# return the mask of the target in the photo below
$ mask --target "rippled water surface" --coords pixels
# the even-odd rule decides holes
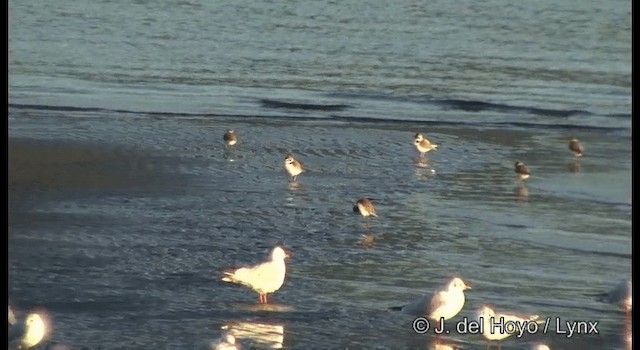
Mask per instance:
[[[480,336],[453,332],[436,341],[433,334],[414,334],[411,317],[386,310],[430,292],[455,274],[472,285],[462,312],[449,322],[452,328],[482,305],[552,318],[550,330],[503,341],[502,349],[521,349],[538,340],[555,349],[630,349],[623,311],[584,295],[606,291],[631,273],[631,88],[630,1],[536,2],[359,2],[137,1],[57,2],[9,1],[9,303],[20,311],[45,310],[52,325],[47,341],[92,349],[192,349],[228,330],[247,348],[338,349],[485,349],[486,343]],[[293,251],[286,282],[266,306],[257,304],[257,293],[218,281],[223,269],[264,260],[271,248],[281,240]],[[599,334],[561,335],[565,321],[598,321]],[[294,183],[288,182],[282,160],[290,152],[309,169]],[[354,215],[351,208],[359,197],[371,197],[381,217],[368,219]],[[422,132],[440,148],[421,160],[412,144],[414,133]],[[517,159],[528,163],[533,177],[518,183],[512,166]],[[574,136],[585,144],[585,157],[574,158],[566,144]],[[234,148],[224,149],[221,134],[234,128],[241,142]]]

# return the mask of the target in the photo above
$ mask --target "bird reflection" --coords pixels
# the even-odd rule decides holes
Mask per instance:
[[[515,187],[515,194],[518,201],[528,201],[529,195],[529,191],[527,187],[520,185]]]
[[[570,163],[569,162],[568,168],[569,172],[573,173],[577,173],[581,172],[582,168],[580,162],[575,160]]]
[[[433,167],[433,161],[429,158],[416,158],[413,163],[416,168],[415,174],[417,178],[423,180],[427,180],[432,178],[436,175],[436,171]]]
[[[428,350],[453,350],[460,349],[453,344],[449,343],[450,344],[443,343],[441,339],[435,339],[434,337],[434,339],[427,347]]]
[[[231,334],[225,334],[220,338],[215,340],[202,342],[195,350],[238,350],[241,348],[239,343],[237,342],[235,337]]]
[[[361,236],[361,237],[358,243],[360,246],[367,249],[373,247],[374,244],[377,238],[376,236],[370,233],[366,233]]]
[[[303,188],[301,184],[298,182],[288,182],[287,185],[289,190],[293,192],[299,190]]]
[[[236,338],[243,340],[246,339],[253,342],[251,348],[258,347],[264,347],[272,349],[279,349],[283,347],[284,337],[284,326],[276,324],[266,324],[247,322],[232,322],[222,326],[222,329],[226,329],[227,333],[232,335]]]
[[[414,158],[413,164],[418,168],[429,168],[433,166],[433,160],[427,157],[423,158],[419,157],[415,159]]]
[[[231,162],[235,161],[237,157],[236,156],[236,148],[233,146],[227,146],[224,148],[223,155],[224,159],[226,159]]]

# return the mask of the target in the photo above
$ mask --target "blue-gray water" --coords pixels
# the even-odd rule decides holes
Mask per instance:
[[[631,273],[631,1],[571,1],[567,2],[355,1],[97,1],[93,2],[10,0],[9,13],[9,302],[19,310],[45,309],[53,325],[47,341],[94,349],[191,349],[222,334],[221,326],[245,330],[238,338],[246,347],[265,348],[276,343],[291,349],[435,349],[434,336],[413,334],[411,318],[385,310],[423,295],[456,274],[471,285],[464,309],[451,323],[473,316],[480,304],[567,321],[597,321],[600,334],[567,336],[554,331],[505,340],[502,349],[525,349],[532,341],[543,341],[553,349],[629,349],[622,310],[583,295],[607,290]],[[218,281],[222,269],[263,260],[280,239],[294,252],[285,286],[271,297],[272,307],[257,306],[257,293]],[[480,337],[453,333],[442,338],[438,348],[485,349],[486,343]],[[411,142],[418,131],[440,146],[423,167]],[[364,195],[374,199],[381,217],[369,220],[353,215],[351,205]],[[283,168],[283,158],[290,151],[310,170],[290,185]],[[516,182],[512,163],[525,160],[534,175],[523,185]],[[229,127],[236,130],[241,141],[235,150],[224,151],[221,136]],[[578,137],[586,147],[585,157],[576,160],[566,146],[571,137]],[[277,333],[269,342],[257,336],[261,328]],[[375,236],[371,245],[362,245],[361,235]]]

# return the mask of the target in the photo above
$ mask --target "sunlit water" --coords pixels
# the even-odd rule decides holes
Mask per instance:
[[[387,311],[436,288],[455,274],[473,286],[464,309],[449,325],[473,316],[480,304],[552,318],[550,331],[504,341],[502,349],[524,349],[533,341],[544,341],[553,349],[627,349],[622,310],[600,303],[585,295],[607,290],[631,273],[630,2],[526,3],[489,2],[482,4],[396,2],[392,3],[328,2],[275,3],[182,1],[173,3],[101,1],[92,3],[9,1],[9,134],[10,138],[9,279],[10,303],[20,309],[45,308],[53,326],[48,340],[93,349],[191,349],[229,330],[247,347],[372,349],[487,348],[478,335],[450,333],[435,344],[434,334],[418,335],[411,328],[412,317]],[[293,251],[286,284],[262,307],[251,290],[218,281],[225,268],[262,261],[279,240]],[[599,335],[565,335],[555,321],[598,321]],[[381,217],[368,219],[354,215],[351,208],[358,197],[372,198]],[[282,162],[290,152],[309,169],[290,184]],[[418,131],[440,146],[422,161],[411,142]],[[517,159],[528,163],[533,177],[518,183],[512,166]],[[585,144],[586,155],[576,160],[566,146],[572,136]],[[237,131],[241,143],[225,150],[221,136],[229,127]]]

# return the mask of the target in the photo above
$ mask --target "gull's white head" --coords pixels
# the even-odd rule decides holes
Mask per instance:
[[[278,246],[274,248],[271,255],[273,261],[281,261],[285,259],[290,257],[290,254],[285,251],[282,247]]]
[[[490,321],[491,317],[495,317],[495,312],[489,307],[485,305],[483,305],[477,312],[478,319],[479,318],[483,318],[483,322],[485,322]]]
[[[461,279],[456,277],[451,280],[448,285],[448,291],[459,291],[461,292],[468,289],[471,289],[471,287],[465,284]]]
[[[225,337],[225,341],[230,344],[235,344],[235,337],[233,335],[229,334],[228,333]]]

